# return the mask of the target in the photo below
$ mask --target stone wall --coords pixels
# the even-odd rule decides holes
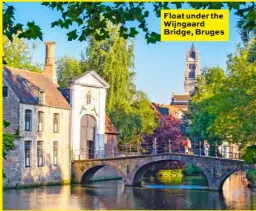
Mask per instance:
[[[117,139],[117,135],[107,134],[105,134],[105,141],[104,139],[105,145],[105,155],[107,158],[114,157],[115,157],[115,155],[117,151],[117,145],[118,141]]]
[[[20,109],[19,100],[15,93],[14,93],[9,85],[4,78],[3,85],[6,86],[7,86],[8,92],[8,97],[3,97],[3,111],[4,109],[3,115],[3,119],[8,122],[10,123],[9,127],[3,129],[7,133],[14,133],[18,132],[19,128],[19,115]]]

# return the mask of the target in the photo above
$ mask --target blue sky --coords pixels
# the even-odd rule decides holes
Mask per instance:
[[[135,81],[137,88],[147,93],[147,95],[152,102],[169,104],[171,98],[172,92],[179,93],[184,93],[184,88],[183,84],[184,80],[185,56],[186,52],[190,49],[192,42],[160,42],[156,44],[147,44],[143,33],[140,33],[135,40],[135,61],[136,81]],[[50,27],[52,22],[58,19],[59,14],[44,6],[41,6],[40,3],[11,3],[15,6],[16,12],[16,20],[22,23],[34,20],[41,28],[44,35],[44,41],[55,41],[56,45],[55,54],[56,58],[66,55],[78,58],[81,51],[85,49],[86,45],[86,42],[73,41],[67,41],[66,31],[63,29]],[[200,52],[200,63],[201,67],[208,66],[218,66],[225,69],[227,54],[234,52],[236,48],[236,44],[240,42],[240,38],[236,26],[237,18],[231,11],[230,18],[230,40],[227,42],[194,42],[196,50]],[[40,41],[37,41],[37,48],[34,54],[34,61],[43,64],[45,56],[45,50],[44,43]],[[148,19],[149,27],[158,32],[160,31],[160,19],[155,17],[156,16],[152,13]]]

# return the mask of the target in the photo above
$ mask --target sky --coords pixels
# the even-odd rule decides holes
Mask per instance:
[[[135,71],[136,73],[135,82],[137,89],[144,91],[152,102],[167,104],[170,104],[172,93],[180,94],[184,93],[184,76],[186,52],[190,49],[192,42],[159,42],[155,44],[147,44],[142,31],[135,39]],[[51,29],[51,23],[60,17],[59,13],[37,3],[22,2],[18,3],[8,3],[15,7],[16,12],[15,17],[18,22],[25,24],[29,21],[33,21],[42,28],[43,36],[43,41],[53,41],[56,42],[55,53],[55,57],[59,58],[65,55],[71,56],[79,59],[81,51],[84,51],[86,46],[86,42],[72,41],[68,41],[66,35],[67,31],[56,27]],[[236,46],[240,41],[240,37],[236,25],[238,18],[231,11],[230,16],[230,21],[229,42],[194,42],[195,47],[200,55],[200,68],[206,66],[210,67],[214,66],[218,66],[225,69],[226,65],[227,55],[236,51]],[[43,64],[45,57],[45,47],[42,41],[37,41],[37,47],[33,55],[33,60],[38,63]],[[160,32],[160,19],[156,17],[153,13],[150,13],[148,20],[150,29]]]

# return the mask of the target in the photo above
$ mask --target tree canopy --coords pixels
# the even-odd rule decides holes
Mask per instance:
[[[114,3],[92,2],[44,2],[41,4],[60,13],[60,18],[51,24],[52,27],[59,27],[70,30],[67,34],[68,40],[76,40],[83,41],[92,36],[98,41],[111,37],[107,28],[108,21],[114,25],[120,24],[119,35],[125,39],[135,37],[141,30],[145,35],[146,43],[155,43],[160,41],[160,34],[154,31],[150,30],[150,25],[148,22],[149,13],[153,12],[156,17],[160,17],[160,13],[162,9],[167,9],[175,7],[179,9],[183,8],[184,4],[188,4],[192,9],[215,9],[228,8],[236,14],[239,18],[237,25],[243,40],[247,42],[249,38],[255,36],[256,32],[255,19],[256,15],[255,6],[255,2],[186,2],[150,2],[151,8],[150,10],[148,6],[149,4],[145,2],[118,2]],[[28,22],[26,26],[20,23],[15,23],[15,11],[14,7],[4,3],[3,12],[3,34],[6,35],[12,42],[12,36],[20,32],[22,32],[17,36],[20,38],[37,39],[43,39],[43,35],[39,26],[32,21]],[[135,23],[131,26],[128,26],[131,22]]]
[[[135,37],[139,32],[139,30],[145,33],[145,38],[148,43],[155,43],[160,41],[160,34],[154,31],[150,30],[150,25],[148,22],[149,13],[153,12],[155,16],[160,17],[161,10],[173,7],[180,9],[184,6],[185,2],[151,2],[152,8],[151,12],[148,6],[150,4],[143,2],[119,2],[113,3],[93,2],[89,3],[85,2],[45,2],[41,4],[59,12],[62,17],[52,23],[52,27],[56,26],[70,30],[67,34],[69,40],[74,40],[78,39],[80,41],[86,40],[87,36],[93,36],[97,40],[103,40],[110,37],[107,27],[107,23],[110,22],[115,25],[121,24],[119,31],[121,37],[126,39],[128,38]],[[187,4],[194,9],[220,9],[226,7],[235,12],[235,13],[240,19],[237,25],[240,30],[240,33],[244,40],[248,40],[248,37],[255,35],[256,30],[255,23],[256,12],[255,9],[255,3],[235,2],[188,2]],[[128,23],[135,22],[135,26],[128,27]]]
[[[256,142],[256,65],[255,61],[248,60],[251,48],[255,43],[256,39],[253,39],[246,49],[238,46],[236,53],[228,55],[227,68],[226,73],[219,68],[210,68],[206,73],[199,78],[197,91],[192,99],[192,103],[190,107],[190,111],[192,115],[192,132],[201,138],[205,138],[217,140],[219,139],[241,144],[242,146],[251,145]]]
[[[35,63],[32,62],[33,54],[33,49],[34,51],[36,47],[36,43],[32,43],[32,47],[30,47],[28,42],[24,39],[20,39],[15,36],[13,38],[12,43],[5,35],[3,38],[3,54],[5,61],[8,65],[13,67],[18,68],[24,69],[37,72],[41,72],[41,67],[39,64]]]

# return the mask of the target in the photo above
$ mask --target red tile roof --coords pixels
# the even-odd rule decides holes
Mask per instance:
[[[117,132],[117,130],[113,124],[112,123],[110,119],[106,114],[105,117],[105,134],[110,134],[115,135],[119,134]]]
[[[191,100],[191,96],[189,95],[173,95],[173,97],[172,98],[176,101],[187,101]]]

